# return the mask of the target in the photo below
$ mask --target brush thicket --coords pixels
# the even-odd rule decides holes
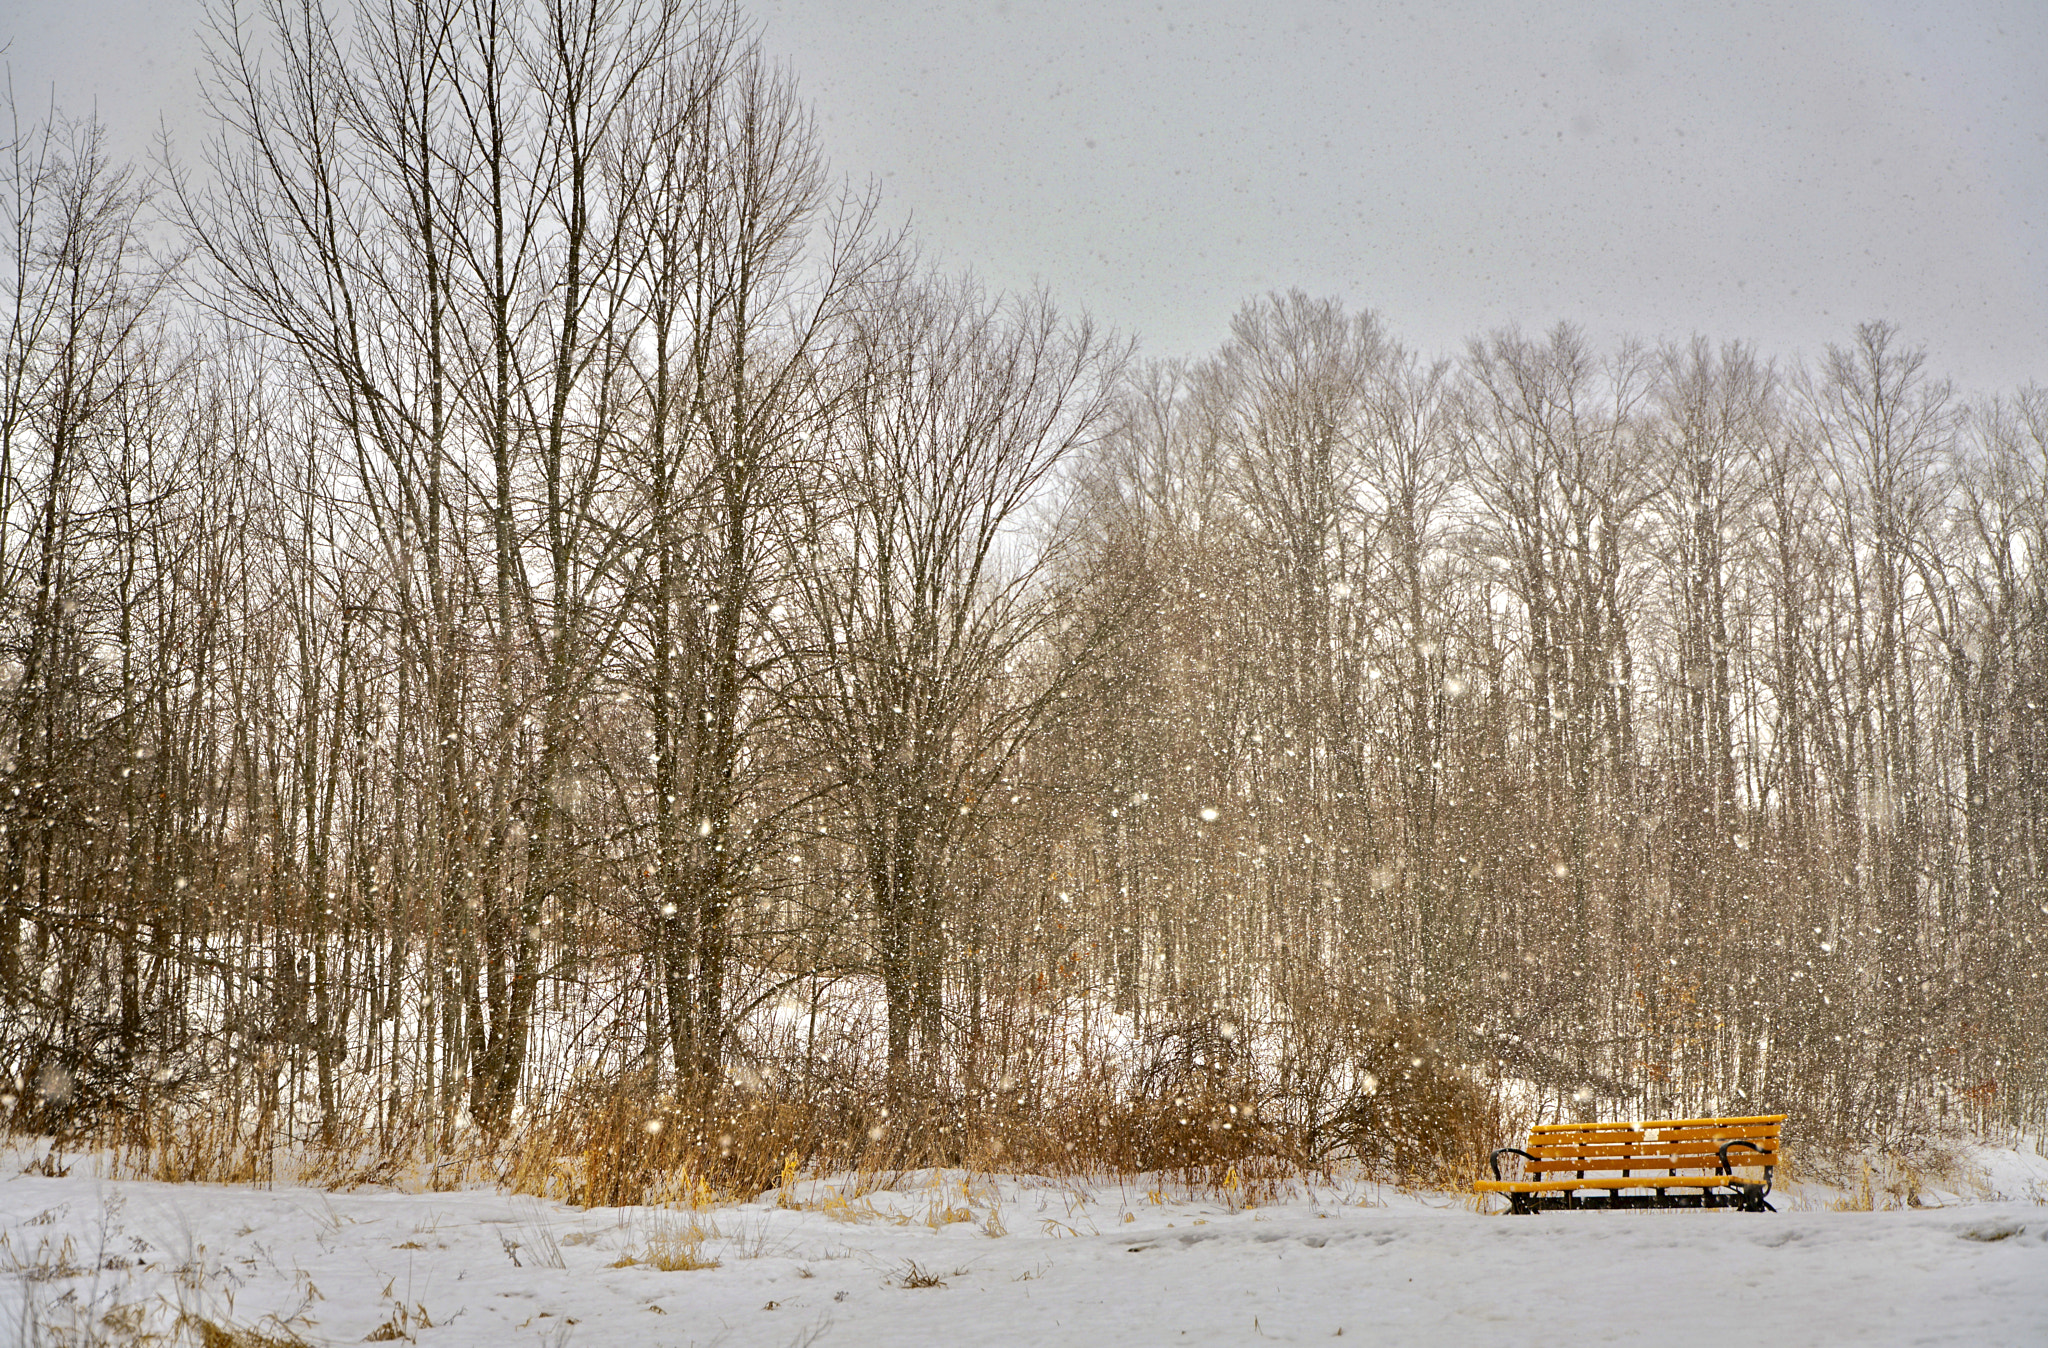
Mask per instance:
[[[1114,1052],[1074,1038],[1055,1014],[984,1025],[986,1039],[957,1046],[939,1067],[892,1071],[852,1036],[832,1044],[765,1044],[714,1082],[639,1067],[585,1067],[566,1080],[533,1084],[513,1126],[494,1138],[453,1108],[401,1108],[366,1075],[336,1081],[324,1112],[253,1067],[137,1092],[117,1108],[66,1110],[61,1149],[98,1151],[117,1173],[167,1181],[309,1183],[344,1188],[370,1183],[442,1189],[480,1182],[580,1205],[704,1204],[788,1189],[792,1175],[852,1174],[860,1185],[885,1188],[910,1172],[934,1170],[1137,1177],[1242,1204],[1268,1200],[1292,1180],[1359,1167],[1389,1179],[1462,1186],[1510,1129],[1495,1092],[1434,1044],[1424,1020],[1384,1010],[1305,1017],[1262,1039],[1231,1015],[1212,1012],[1161,1024]],[[44,1116],[16,1103],[13,1131],[31,1133]]]

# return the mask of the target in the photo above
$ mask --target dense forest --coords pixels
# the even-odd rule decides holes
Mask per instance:
[[[207,93],[216,135],[184,168],[113,163],[93,122],[16,119],[5,147],[0,419],[0,1059],[12,1127],[165,1147],[175,1119],[206,1116],[240,1155],[288,1143],[501,1138],[573,1107],[676,1127],[669,1160],[747,1151],[732,1132],[772,1107],[779,1153],[1054,1148],[1147,1165],[1239,1148],[1316,1164],[1446,1153],[1538,1102],[1648,1116],[1789,1110],[1807,1134],[1862,1141],[2048,1120],[2048,390],[1966,399],[1891,325],[1865,323],[1822,352],[1768,355],[1734,339],[1598,349],[1575,327],[1487,332],[1447,359],[1409,350],[1371,311],[1291,292],[1250,298],[1209,355],[1156,362],[1040,294],[1001,295],[931,264],[823,161],[811,112],[738,13],[657,0],[394,0],[345,26],[313,8],[269,0],[258,13],[215,10]]]

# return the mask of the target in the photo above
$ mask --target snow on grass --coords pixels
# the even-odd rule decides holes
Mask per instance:
[[[486,1190],[420,1193],[181,1185],[22,1173],[0,1180],[0,1343],[200,1341],[202,1322],[251,1344],[401,1342],[437,1345],[1139,1344],[1283,1341],[1516,1344],[1534,1341],[2009,1344],[2048,1342],[2048,1160],[2026,1148],[1977,1148],[1964,1187],[1984,1196],[1948,1206],[1843,1212],[1840,1190],[1780,1193],[1782,1212],[1582,1212],[1511,1218],[1480,1213],[1460,1194],[1410,1194],[1365,1183],[1293,1190],[1272,1204],[1241,1208],[1151,1180],[1082,1183],[945,1171],[874,1177],[799,1178],[752,1201],[701,1209],[579,1209]]]

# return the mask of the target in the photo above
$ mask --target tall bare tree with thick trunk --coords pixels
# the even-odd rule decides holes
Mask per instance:
[[[1029,511],[1050,506],[1061,462],[1102,433],[1124,354],[1086,325],[1063,322],[1046,299],[990,300],[973,282],[925,280],[875,304],[855,320],[861,377],[834,429],[832,506],[813,514],[814,566],[803,580],[809,630],[822,645],[807,694],[820,744],[834,774],[865,872],[871,949],[887,1003],[889,1065],[899,1082],[934,1076],[940,1063],[951,916],[966,878],[955,870],[963,836],[1005,808],[997,785],[1082,662],[1101,648],[1097,633],[1079,630],[1054,643],[1076,610],[1048,563],[1053,548],[1026,539]]]
[[[1914,637],[1928,599],[1913,561],[1935,523],[1940,468],[1955,436],[1952,393],[1925,374],[1925,352],[1903,347],[1890,325],[1869,322],[1847,346],[1829,346],[1824,362],[1801,384],[1847,581],[1839,691],[1849,718],[1842,731],[1844,781],[1855,780],[1861,799],[1845,833],[1857,843],[1860,885],[1875,897],[1874,911],[1858,937],[1876,964],[1887,1014],[1908,1015],[1920,992],[1922,884],[1932,803],[1922,744],[1924,711],[1914,691],[1922,658]],[[1851,772],[1852,755],[1864,766]]]
[[[638,471],[646,497],[648,541],[636,612],[653,738],[652,825],[656,884],[649,903],[675,1064],[708,1091],[716,1087],[726,1046],[734,916],[759,876],[758,855],[776,838],[783,805],[801,792],[761,731],[783,714],[788,671],[768,655],[789,612],[790,566],[800,562],[785,536],[822,489],[822,446],[848,361],[842,349],[852,308],[892,265],[893,244],[871,238],[868,202],[829,191],[812,124],[790,80],[736,31],[708,32],[634,120],[633,153],[621,161],[637,192],[628,222],[645,260],[631,302],[642,336],[636,370],[644,412]]]

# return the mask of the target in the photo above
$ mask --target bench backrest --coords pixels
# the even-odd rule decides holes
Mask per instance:
[[[1526,1150],[1539,1159],[1524,1163],[1524,1173],[1534,1177],[1540,1172],[1592,1172],[1662,1170],[1716,1170],[1720,1164],[1719,1147],[1733,1141],[1749,1142],[1758,1150],[1736,1147],[1729,1151],[1729,1164],[1737,1168],[1776,1166],[1783,1115],[1768,1116],[1600,1123],[1543,1124],[1533,1125]]]

